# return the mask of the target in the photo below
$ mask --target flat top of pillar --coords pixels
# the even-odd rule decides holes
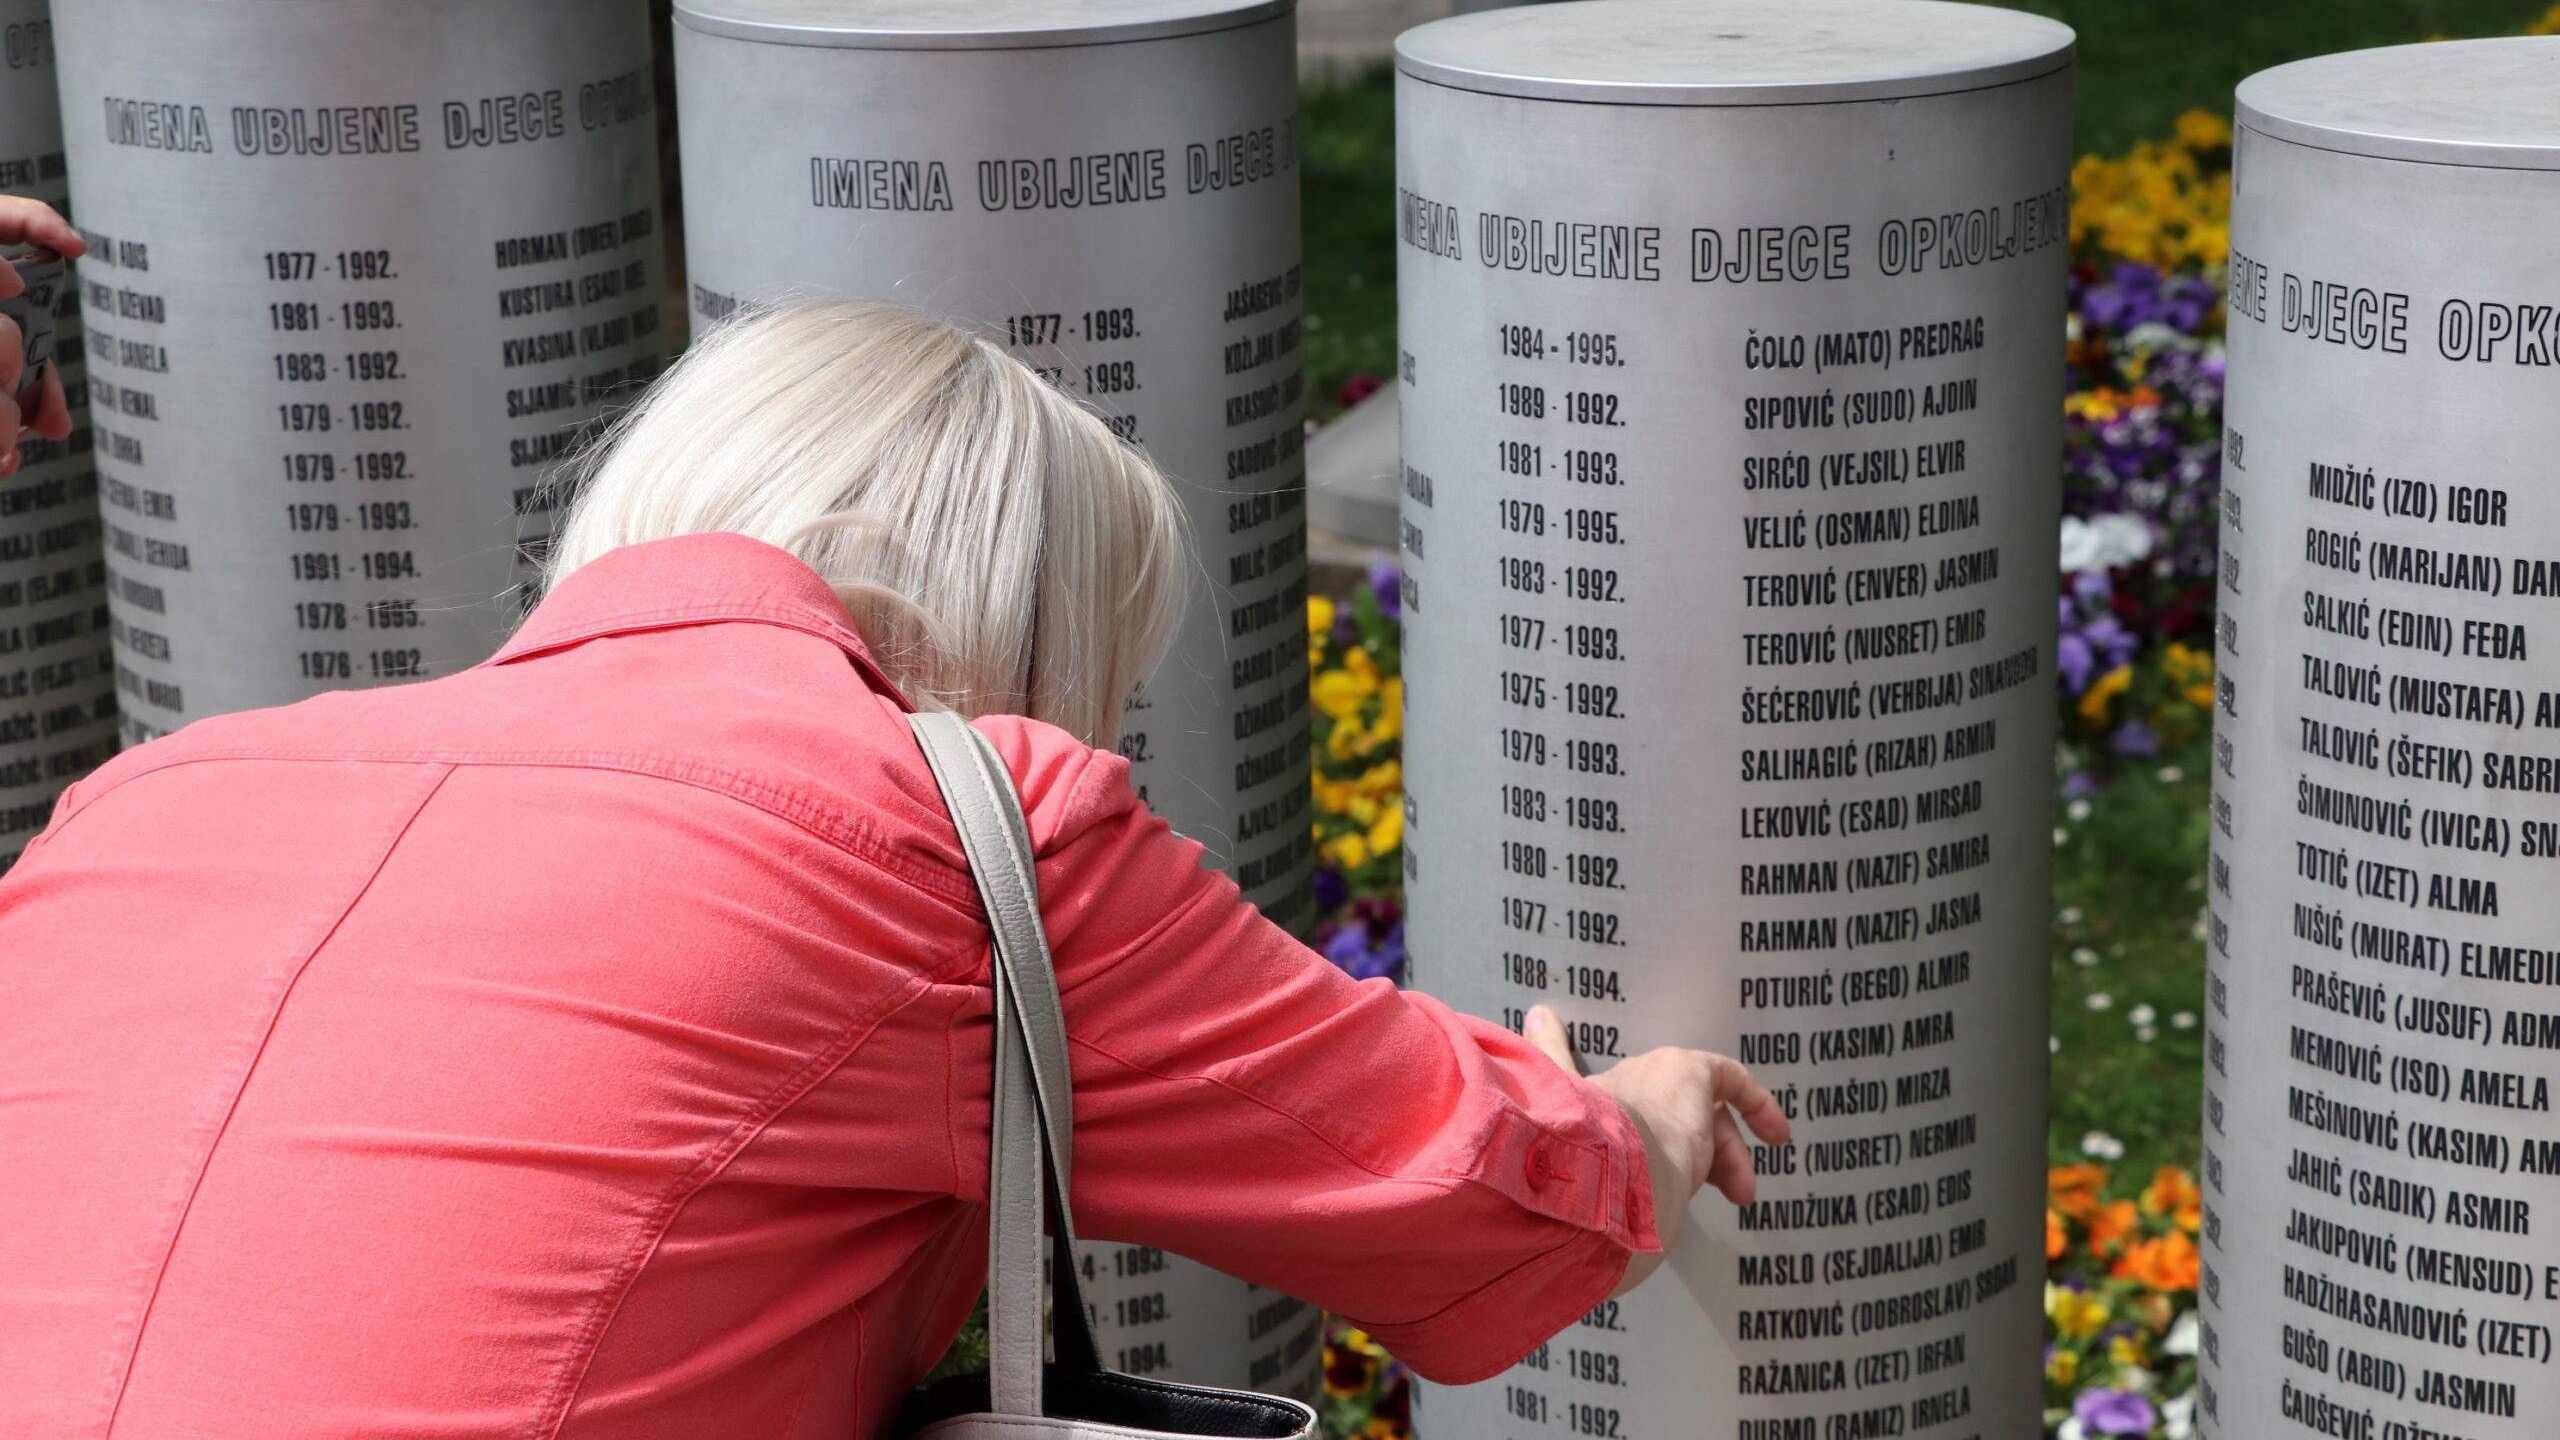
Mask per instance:
[[[2010,10],[1938,0],[1580,0],[1481,12],[1432,22],[1404,32],[1395,45],[1398,69],[1417,80],[1483,93],[1574,102],[1691,106],[1753,106],[1899,99],[1987,87],[2041,76],[2069,65],[2075,32],[2059,22]]]
[[[2560,37],[2512,37],[2373,48],[2311,58],[2261,71],[2242,82],[2237,91],[2237,123],[2263,134],[2312,147],[2374,157],[2497,168],[2560,169]]]
[[[1290,13],[1296,0],[675,0],[676,23],[699,32],[770,43],[865,49],[997,49],[1081,46],[1167,38],[1234,28]]]

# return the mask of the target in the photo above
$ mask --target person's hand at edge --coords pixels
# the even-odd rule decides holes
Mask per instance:
[[[1771,1146],[1790,1142],[1792,1127],[1775,1097],[1736,1060],[1706,1051],[1663,1046],[1623,1060],[1590,1080],[1626,1110],[1644,1143],[1662,1251],[1634,1254],[1614,1295],[1622,1295],[1653,1273],[1675,1242],[1690,1201],[1699,1190],[1711,1184],[1736,1206],[1751,1204],[1756,1195],[1756,1175],[1744,1130]],[[1549,1007],[1533,1006],[1524,1019],[1523,1036],[1570,1073],[1582,1073],[1561,1019]]]
[[[24,337],[16,322],[0,315],[0,431],[22,440],[32,435],[59,442],[71,434],[71,419],[58,365],[47,365],[33,414],[22,413],[17,394],[24,377]],[[87,252],[84,238],[56,211],[44,202],[21,196],[0,196],[0,247],[38,245],[71,259]],[[24,292],[24,282],[12,266],[0,264],[0,299],[12,298]],[[14,444],[0,451],[0,478],[16,473],[21,463]]]

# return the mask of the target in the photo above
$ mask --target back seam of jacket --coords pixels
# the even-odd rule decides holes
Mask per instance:
[[[447,765],[399,821],[370,868],[325,929],[295,965],[272,1006],[249,1062],[241,1069],[220,1123],[199,1157],[183,1203],[163,1245],[140,1316],[127,1343],[101,1432],[102,1440],[112,1440],[134,1368],[169,1265],[182,1238],[196,1198],[227,1133],[232,1118],[273,1037],[275,1027],[305,972],[345,925],[348,918],[379,879],[390,860],[453,771]]]
[[[972,916],[979,914],[976,890],[964,870],[945,874],[896,853],[874,826],[857,816],[717,766],[681,767],[648,763],[648,757],[580,752],[530,752],[490,755],[347,751],[326,752],[240,747],[169,757],[117,778],[114,784],[83,797],[80,808],[58,822],[65,829],[105,795],[148,776],[189,764],[237,761],[418,764],[462,768],[576,769],[637,776],[719,795],[769,814],[835,849],[965,905]]]
[[[789,1112],[849,1060],[882,1024],[929,993],[945,969],[911,978],[905,992],[849,1023],[833,1045],[818,1051],[739,1119],[730,1132],[670,1187],[641,1226],[598,1301],[579,1328],[578,1344],[557,1373],[527,1434],[531,1440],[557,1440],[584,1386],[585,1376],[627,1297],[677,1218],[694,1197],[713,1182],[775,1121]]]

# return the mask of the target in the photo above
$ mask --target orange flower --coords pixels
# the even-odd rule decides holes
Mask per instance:
[[[2172,1231],[2160,1237],[2138,1243],[2130,1247],[2114,1267],[2114,1276],[2134,1280],[2155,1291],[2176,1291],[2192,1289],[2198,1284],[2200,1273],[2200,1255],[2183,1231]]]
[[[2051,1206],[2065,1217],[2085,1221],[2095,1212],[2108,1175],[2102,1167],[2091,1164],[2076,1164],[2050,1170],[2048,1174],[2048,1193]]]
[[[2155,1218],[2170,1217],[2182,1229],[2192,1233],[2201,1227],[2201,1192],[2192,1176],[2179,1167],[2162,1167],[2141,1197],[2141,1207],[2144,1213]]]
[[[2123,1242],[2139,1230],[2139,1217],[2135,1202],[2128,1200],[2118,1200],[2101,1205],[2088,1219],[2089,1248],[2092,1253],[2103,1257],[2114,1253]]]
[[[2062,1218],[2053,1210],[2049,1208],[2046,1215],[2045,1252],[2049,1263],[2059,1260],[2067,1250],[2068,1244],[2067,1233]]]

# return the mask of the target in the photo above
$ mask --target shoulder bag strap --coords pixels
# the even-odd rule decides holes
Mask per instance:
[[[1073,1221],[1067,1201],[1072,1164],[1072,1104],[1064,1019],[1039,905],[1027,824],[1008,773],[990,743],[963,719],[947,711],[911,715],[911,724],[948,805],[975,878],[993,937],[996,1035],[990,1233],[990,1359],[992,1408],[999,1414],[1040,1416],[1042,1356],[1040,1261],[1044,1203],[1055,1208],[1050,1254],[1059,1364],[1082,1372],[1101,1369],[1075,1270]]]

